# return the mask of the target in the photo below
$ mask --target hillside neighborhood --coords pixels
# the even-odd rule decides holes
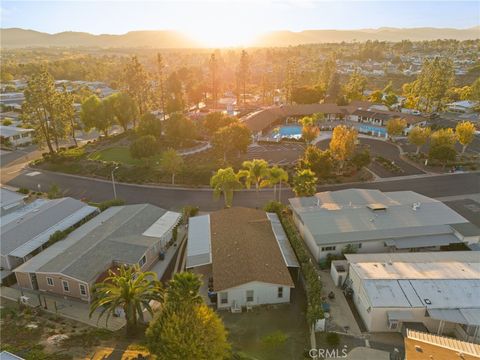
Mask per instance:
[[[161,27],[176,23],[199,32],[149,29],[147,18],[160,13],[159,2],[133,3],[46,4],[11,4],[7,0],[0,59],[0,360],[147,359],[271,360],[278,359],[423,360],[480,360],[480,27],[467,21],[459,28],[415,27],[395,2],[314,2],[308,4],[188,3],[163,2]],[[38,21],[62,27],[64,15],[86,32],[26,30],[38,14]],[[426,25],[445,8],[454,6],[447,1],[427,15],[422,2],[410,2]],[[258,16],[276,18],[289,30],[265,32],[257,22]],[[339,23],[361,19],[364,28],[325,28],[333,19]],[[290,25],[286,11],[303,13],[304,25]],[[474,2],[456,6],[466,20]],[[358,6],[380,11],[362,16]],[[249,30],[255,30],[256,39],[245,40]],[[214,19],[230,22],[212,28]],[[238,23],[244,15],[252,29]],[[407,24],[399,27],[392,13]],[[104,23],[97,18],[108,8]],[[223,40],[214,46],[204,40]],[[117,29],[108,34],[97,29]],[[58,11],[58,25],[51,16]],[[87,31],[95,21],[97,30]]]

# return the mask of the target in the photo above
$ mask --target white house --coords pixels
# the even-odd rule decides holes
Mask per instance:
[[[452,112],[463,113],[469,113],[474,112],[474,110],[477,105],[477,103],[472,101],[464,100],[465,101],[460,101],[454,102],[447,104],[447,106],[448,110]]]
[[[0,125],[0,137],[3,141],[7,141],[11,144],[15,146],[21,146],[30,144],[33,140],[34,129],[26,129],[12,126],[8,126]]]
[[[219,309],[230,309],[234,312],[257,305],[286,303],[290,303],[290,290],[295,286],[288,268],[298,268],[298,263],[277,216],[260,210],[237,207],[213,212],[207,215],[194,217],[189,220],[187,251],[187,268],[194,272],[203,274],[205,282],[208,282],[209,298],[214,301]]]
[[[313,255],[319,260],[326,258],[328,254],[339,255],[348,244],[361,253],[404,252],[413,251],[428,251],[437,250],[442,246],[458,243],[473,244],[480,240],[480,229],[441,202],[411,191],[383,192],[378,190],[358,189],[347,189],[345,190],[322,192],[310,197],[299,197],[289,199],[293,214],[294,221],[300,233]]]
[[[345,284],[364,324],[369,332],[398,332],[410,328],[421,328],[440,335],[452,333],[460,339],[476,342],[480,340],[480,255],[474,251],[452,251],[448,252],[401,253],[391,254],[347,254],[348,274]]]

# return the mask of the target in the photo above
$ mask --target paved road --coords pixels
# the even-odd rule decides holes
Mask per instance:
[[[480,173],[462,173],[410,178],[406,179],[384,180],[380,182],[321,186],[318,191],[335,190],[354,187],[361,188],[378,189],[384,191],[412,190],[430,197],[440,197],[480,193]],[[128,203],[142,203],[146,202],[169,209],[178,209],[187,204],[196,205],[206,211],[217,209],[223,206],[222,199],[214,200],[210,189],[177,189],[126,184],[117,184],[116,188],[118,197],[124,199]],[[76,198],[94,201],[103,201],[113,198],[112,183],[107,181],[83,178],[41,170],[37,175],[32,176],[31,170],[21,172],[15,177],[5,183],[17,187],[26,187],[33,190],[37,190],[40,184],[40,191],[47,191],[52,184],[57,184],[65,194]],[[269,189],[264,189],[259,192],[257,199],[255,191],[242,190],[235,193],[234,200],[234,205],[238,206],[259,207],[269,200],[273,198],[273,191]],[[285,201],[293,195],[290,189],[283,189],[282,200]]]

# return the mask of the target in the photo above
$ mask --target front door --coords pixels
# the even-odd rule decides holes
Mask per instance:
[[[32,285],[32,287],[34,290],[38,290],[38,284],[36,274],[32,273],[30,273],[30,277]]]

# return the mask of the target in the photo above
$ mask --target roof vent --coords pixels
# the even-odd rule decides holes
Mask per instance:
[[[421,203],[419,202],[414,202],[412,206],[412,208],[415,212],[419,207],[420,209]]]
[[[430,299],[426,298],[425,300],[424,298],[424,302],[428,305],[431,305],[432,303]]]
[[[368,208],[373,211],[376,211],[387,210],[387,206],[383,204],[379,203],[370,203],[372,204],[367,204],[367,208]]]

